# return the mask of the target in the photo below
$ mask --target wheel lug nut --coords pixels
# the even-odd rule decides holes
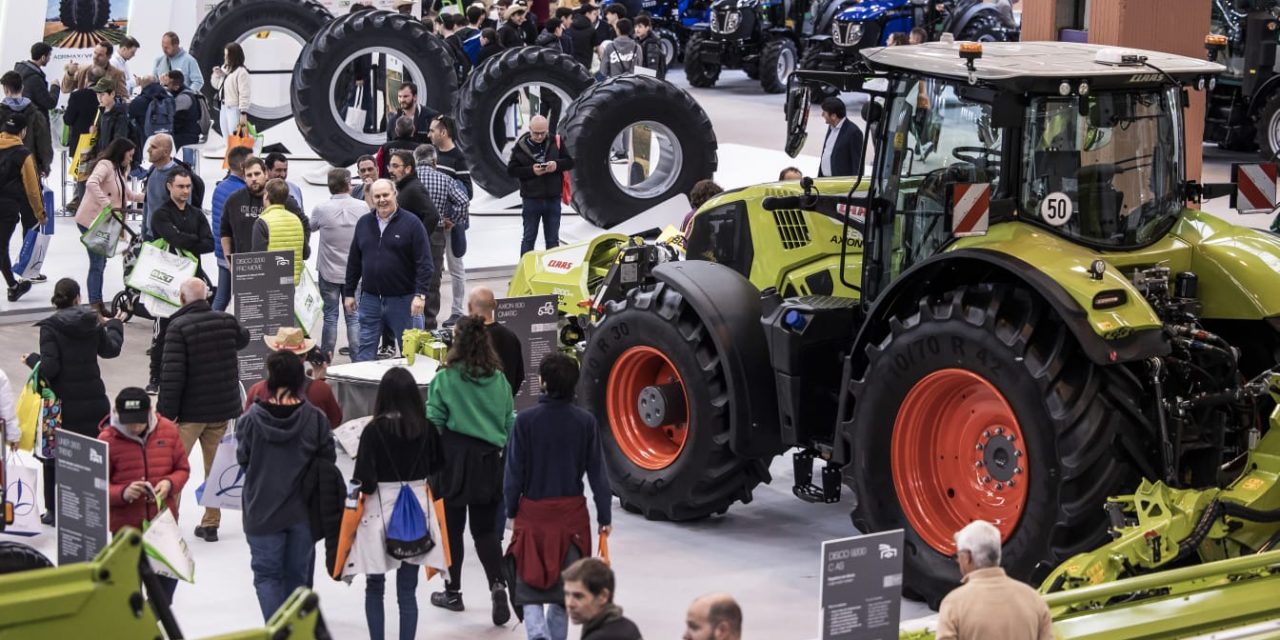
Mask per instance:
[[[982,476],[984,477],[980,480],[985,484],[991,482],[991,477],[989,476]]]
[[[1004,488],[1004,484],[1002,483],[997,483],[996,486],[997,490],[1003,490]]]
[[[1023,472],[1022,471],[1021,467],[1015,467],[1014,469],[1014,473],[1016,474],[1020,474]]]
[[[1007,435],[1007,439],[1011,442],[1016,440],[1017,438],[1016,434],[1011,433]]]
[[[983,445],[980,443],[975,445],[975,449],[979,451],[983,450]]]
[[[980,460],[975,462],[975,467],[980,468],[984,465],[983,461]]]
[[[1001,427],[997,427],[994,429],[994,433],[998,435],[1003,433],[1003,428]]]
[[[1015,479],[1011,478],[1012,479],[1009,479],[1007,483],[1009,487],[1011,487],[1015,486]]]
[[[1022,457],[1023,453],[1019,450],[1015,449],[1014,452],[1014,456],[1017,457]]]
[[[991,436],[991,432],[989,431],[984,431],[982,435],[983,439],[989,439]]]

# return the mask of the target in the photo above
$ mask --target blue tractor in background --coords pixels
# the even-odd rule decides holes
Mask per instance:
[[[654,28],[654,32],[661,40],[668,68],[683,58],[686,43],[696,24],[707,22],[710,5],[710,0],[643,0],[642,10],[650,15]],[[608,0],[605,5],[611,4],[620,0]]]
[[[810,0],[714,0],[707,22],[696,25],[687,42],[684,63],[687,81],[694,87],[705,88],[716,84],[723,69],[742,69],[750,78],[758,80],[766,93],[780,93],[785,91],[790,74],[798,67],[804,36],[802,32],[808,14]]]
[[[982,0],[862,0],[850,4],[830,6],[831,16],[815,15],[813,35],[809,37],[800,68],[835,71],[848,71],[857,60],[861,49],[887,45],[890,36],[895,33],[909,33],[915,26],[925,29],[931,41],[940,39],[943,34],[951,34],[957,40],[984,42],[1017,41],[1020,30],[1009,0],[986,1]]]

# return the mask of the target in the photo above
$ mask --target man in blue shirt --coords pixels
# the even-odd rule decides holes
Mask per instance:
[[[188,52],[181,47],[178,35],[173,32],[166,32],[162,38],[161,47],[164,55],[157,57],[154,68],[154,75],[157,80],[162,76],[173,70],[180,71],[187,82],[187,86],[198,93],[204,85],[204,79],[198,63]]]
[[[143,237],[149,240],[153,238],[151,226],[152,216],[156,210],[171,199],[166,184],[168,175],[177,165],[172,156],[174,148],[173,138],[167,133],[159,133],[152,136],[146,147],[147,160],[152,165],[146,183],[143,220]]]
[[[215,238],[220,238],[221,220],[225,204],[230,195],[247,187],[243,172],[243,164],[252,154],[251,147],[234,147],[227,155],[228,167],[229,172],[225,178],[217,183],[211,200],[211,228]],[[225,311],[231,300],[231,277],[227,260],[224,254],[222,242],[215,242],[215,255],[218,267],[218,282],[213,305],[214,310]]]
[[[431,251],[426,228],[417,216],[397,207],[396,186],[390,180],[379,179],[369,187],[375,210],[359,219],[348,257],[344,290],[344,305],[348,313],[357,313],[356,291],[360,289],[358,321],[360,325],[359,348],[354,361],[369,361],[375,359],[379,339],[385,326],[400,342],[404,330],[411,327],[411,318],[423,314],[433,272]]]

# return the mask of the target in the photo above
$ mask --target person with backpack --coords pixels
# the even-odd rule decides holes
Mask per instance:
[[[269,400],[256,402],[236,421],[237,461],[243,469],[243,528],[249,547],[253,583],[264,620],[269,620],[297,588],[311,583],[315,558],[315,539],[312,534],[307,496],[300,490],[313,463],[335,463],[336,457],[335,442],[324,413],[301,397],[306,378],[302,360],[292,353],[274,352],[265,359]]]
[[[162,80],[148,75],[139,79],[140,94],[128,102],[128,111],[133,127],[141,131],[143,139],[148,139],[159,133],[172,133],[174,125],[174,115],[176,109],[173,98]]]
[[[204,111],[206,104],[201,96],[185,85],[185,77],[176,70],[169,73],[167,89],[174,102],[174,108],[172,132],[175,148],[179,149],[199,143],[209,117]]]
[[[642,57],[641,46],[632,38],[633,28],[633,22],[627,18],[621,18],[614,23],[615,38],[604,45],[601,55],[601,62],[600,73],[607,78],[634,73],[635,67],[640,64]],[[619,5],[611,5],[610,9]]]
[[[371,640],[382,640],[385,635],[384,597],[388,573],[395,570],[399,612],[400,640],[410,640],[415,637],[418,618],[418,604],[415,592],[421,569],[427,558],[427,552],[412,553],[423,548],[443,547],[443,541],[430,539],[414,548],[411,543],[425,532],[425,515],[433,506],[427,498],[427,479],[438,473],[443,463],[440,436],[425,414],[422,394],[412,374],[405,368],[393,367],[383,375],[375,398],[374,416],[361,435],[352,479],[364,495],[364,517],[356,533],[350,557],[354,566],[344,572],[366,575],[365,612]],[[424,530],[407,529],[398,525],[405,514],[412,515],[414,524],[423,524]]]
[[[454,326],[454,339],[444,366],[432,381],[428,391],[427,416],[440,432],[444,463],[432,486],[443,500],[451,560],[446,590],[431,594],[431,605],[453,611],[464,611],[462,595],[463,532],[468,514],[476,552],[485,570],[492,603],[492,621],[496,627],[504,625],[510,618],[505,582],[501,570],[501,550],[496,528],[498,512],[502,503],[503,452],[514,421],[514,402],[510,387],[482,319],[467,315]]]
[[[22,140],[32,155],[40,176],[49,176],[53,155],[53,151],[49,120],[37,104],[23,94],[23,81],[19,73],[11,71],[0,74],[0,85],[3,89],[4,96],[0,103],[0,121],[4,120],[11,114],[22,114],[28,126]]]
[[[149,240],[153,238],[151,222],[155,211],[170,201],[170,195],[166,186],[168,175],[179,165],[173,160],[174,141],[170,134],[161,132],[150,135],[145,148],[147,159],[151,166],[146,178],[144,193],[145,197],[143,211],[143,238]]]
[[[636,41],[641,49],[641,56],[638,65],[652,70],[658,79],[665,79],[667,71],[667,61],[660,37],[654,32],[651,18],[646,14],[641,14],[634,22],[633,28]]]
[[[565,28],[560,20],[553,20],[547,23],[546,28],[538,36],[534,45],[548,48],[558,52],[564,53],[561,37]]]
[[[22,136],[29,125],[22,113],[9,113],[0,123],[0,272],[8,286],[8,301],[15,302],[33,286],[30,281],[14,277],[9,252],[10,241],[15,229],[24,218],[31,216],[38,224],[43,224],[49,212],[44,211],[41,183],[33,154],[23,143]]]

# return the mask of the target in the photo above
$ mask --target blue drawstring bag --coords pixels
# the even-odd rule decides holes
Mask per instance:
[[[426,517],[413,491],[407,484],[402,484],[391,515],[386,527],[386,547],[388,554],[395,558],[403,560],[424,555],[432,549],[435,543],[431,538],[427,526]]]

